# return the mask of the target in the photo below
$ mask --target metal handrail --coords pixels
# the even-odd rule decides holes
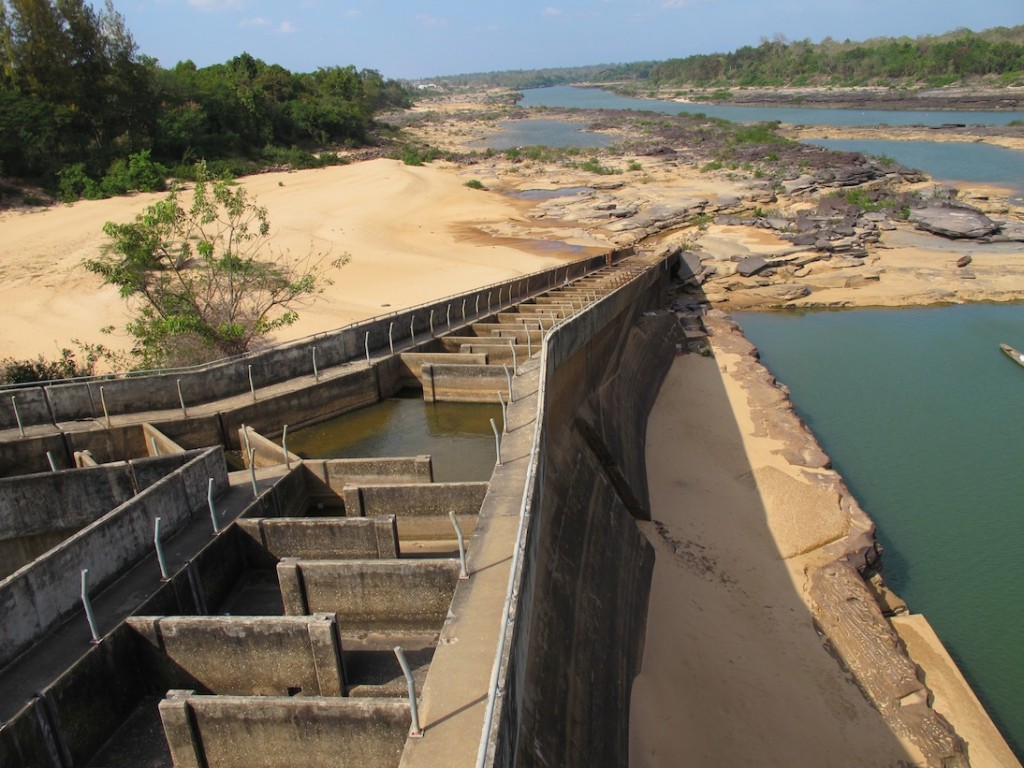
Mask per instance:
[[[433,307],[458,298],[515,282],[529,279],[553,271],[555,275],[553,284],[557,284],[557,273],[564,267],[567,275],[572,267],[591,260],[592,256],[575,260],[564,265],[543,269],[513,278],[488,284],[466,291],[361,320],[327,331],[322,331],[294,339],[272,343],[259,349],[190,366],[123,371],[51,380],[0,385],[0,390],[9,390],[63,384],[136,378],[151,375],[173,375],[198,372],[227,363],[259,356],[268,352],[333,336],[359,325],[373,323],[389,318]]]

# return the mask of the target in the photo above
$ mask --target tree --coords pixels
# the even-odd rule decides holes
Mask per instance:
[[[109,239],[100,258],[85,261],[85,267],[119,289],[120,294],[137,309],[126,330],[135,338],[135,352],[142,366],[188,365],[246,352],[275,331],[297,320],[295,306],[323,291],[326,280],[325,255],[311,252],[296,262],[285,253],[270,249],[268,210],[254,202],[242,187],[225,177],[212,179],[204,163],[197,164],[191,204],[185,207],[183,188],[175,184],[165,199],[148,207],[129,224],[107,222],[102,229]],[[338,268],[348,259],[344,255],[327,265]]]

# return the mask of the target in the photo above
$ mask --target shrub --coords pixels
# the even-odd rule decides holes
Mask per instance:
[[[0,384],[19,384],[51,381],[93,375],[96,361],[101,357],[100,347],[86,348],[86,360],[83,364],[76,361],[74,352],[66,348],[61,349],[59,358],[50,361],[41,355],[34,360],[18,360],[11,357],[0,359]]]
[[[58,197],[62,202],[71,203],[83,198],[88,199],[100,199],[103,195],[100,185],[87,174],[85,163],[77,163],[63,168],[57,173],[58,179]]]
[[[621,172],[621,171],[604,166],[595,158],[591,158],[582,162],[579,166],[581,170],[600,175],[613,175]]]
[[[482,190],[486,189],[485,185],[478,179],[472,179],[465,182],[465,186],[472,189]]]

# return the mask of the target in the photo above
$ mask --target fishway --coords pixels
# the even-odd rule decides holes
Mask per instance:
[[[0,642],[3,701],[0,765],[329,765],[340,753],[371,765],[416,764],[438,749],[451,764],[472,764],[483,728],[501,619],[528,471],[535,463],[540,353],[552,329],[649,273],[655,261],[619,259],[600,265],[524,301],[508,301],[505,308],[416,342],[414,330],[399,350],[375,349],[355,360],[209,402],[159,410],[111,413],[108,401],[102,418],[22,424],[3,433],[5,511],[32,507],[24,486],[87,474],[102,485],[120,477],[128,497],[111,511],[101,509],[67,540],[14,569],[0,584],[0,604],[10,625],[18,586],[34,578],[32,593],[48,606]],[[361,460],[299,459],[283,447],[282,418],[305,424],[385,397],[414,380],[428,401],[503,401],[507,415],[491,483],[433,483],[429,457],[373,457]],[[90,642],[91,631],[74,588],[84,559],[109,560],[111,543],[126,540],[130,548],[89,595],[98,641]],[[404,648],[428,737],[407,742],[412,714],[394,648]],[[51,461],[80,466],[39,475],[17,473],[18,466],[39,461],[27,455],[47,446]],[[155,517],[172,518],[181,518],[163,541],[166,580],[150,536]],[[468,578],[463,580],[452,516],[468,541]],[[224,448],[239,449],[251,467],[231,473],[224,460]],[[200,448],[203,439],[215,435],[214,448]]]

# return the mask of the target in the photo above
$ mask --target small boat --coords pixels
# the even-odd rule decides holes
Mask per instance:
[[[1024,354],[1005,343],[1000,343],[1000,349],[1012,360],[1022,366],[1024,366]]]

